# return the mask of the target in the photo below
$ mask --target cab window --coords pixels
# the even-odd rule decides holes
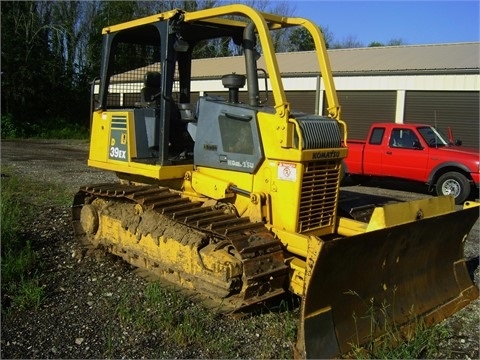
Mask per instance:
[[[408,129],[393,129],[390,137],[389,146],[395,148],[406,148],[411,149],[418,148],[419,141],[417,136],[412,130]]]
[[[372,134],[369,141],[369,144],[374,145],[380,145],[382,142],[383,137],[385,132],[385,128],[375,128],[372,130]]]

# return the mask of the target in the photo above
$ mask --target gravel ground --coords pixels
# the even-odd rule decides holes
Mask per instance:
[[[213,356],[205,349],[176,348],[170,344],[157,345],[162,342],[161,331],[152,333],[138,333],[116,320],[114,313],[120,298],[126,293],[142,295],[147,282],[136,273],[132,267],[115,257],[99,252],[86,254],[73,237],[70,222],[70,208],[51,206],[39,209],[37,218],[30,228],[28,235],[41,257],[44,270],[39,278],[45,289],[46,297],[37,311],[13,309],[8,316],[2,316],[1,333],[1,358],[206,358]],[[11,166],[20,175],[46,182],[64,185],[73,195],[78,187],[83,184],[116,181],[114,174],[85,167],[88,148],[87,142],[45,141],[1,141],[1,164]],[[478,299],[446,321],[453,335],[441,343],[438,358],[479,359],[479,341],[480,305]],[[259,316],[255,330],[242,328],[241,323],[219,321],[218,326],[224,331],[236,331],[244,346],[232,357],[243,358],[261,357],[257,350],[263,341],[273,348],[287,348],[292,346],[283,339],[263,338],[262,333],[266,327],[273,326],[279,314]],[[374,180],[367,186],[352,186],[347,183],[343,191],[387,196],[405,200],[428,196],[421,187],[390,182],[381,189]],[[478,241],[479,225],[478,221],[466,241],[465,256],[472,259],[469,264],[478,287],[479,281],[478,263],[479,247]],[[271,351],[269,357],[277,357],[281,352]]]

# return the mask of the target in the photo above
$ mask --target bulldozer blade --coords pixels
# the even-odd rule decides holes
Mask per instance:
[[[452,315],[478,297],[478,289],[471,281],[463,255],[463,242],[480,214],[477,206],[357,235],[326,241],[316,238],[315,244],[309,247],[306,272],[306,286],[302,306],[297,347],[297,356],[305,358],[332,358],[350,352],[354,346],[365,344],[378,338],[388,330],[396,329],[407,335],[413,335],[415,325],[430,326]]]

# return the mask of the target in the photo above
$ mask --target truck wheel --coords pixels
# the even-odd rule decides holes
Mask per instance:
[[[466,200],[470,193],[470,184],[467,178],[463,174],[456,172],[448,172],[439,177],[436,186],[436,191],[437,195],[453,195],[455,199],[455,204],[462,204]]]

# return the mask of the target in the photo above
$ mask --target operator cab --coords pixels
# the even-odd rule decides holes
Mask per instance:
[[[131,160],[135,162],[162,165],[174,165],[180,163],[193,163],[194,140],[191,135],[196,136],[194,126],[188,124],[197,122],[197,106],[193,105],[191,97],[191,71],[193,50],[198,44],[200,49],[208,44],[207,40],[218,38],[231,40],[238,45],[242,44],[244,26],[237,25],[227,26],[223,24],[205,26],[202,22],[185,23],[180,14],[165,21],[155,22],[141,26],[122,28],[116,31],[109,31],[104,34],[103,49],[104,58],[102,64],[100,84],[96,109],[112,113],[112,120],[116,113],[133,112],[133,123],[125,120],[133,130],[130,134],[118,132],[115,136],[119,142],[128,139]],[[226,81],[231,94],[236,94],[237,98],[224,103],[238,103],[238,85],[235,90],[231,87],[237,84]],[[228,75],[230,81],[242,81],[245,85],[245,78]]]
[[[247,46],[244,38],[245,26],[240,25],[210,24],[206,26],[201,22],[183,22],[181,16],[175,16],[166,21],[155,22],[150,24],[108,32],[104,36],[103,46],[104,60],[102,64],[97,110],[107,111],[113,114],[129,112],[133,113],[133,121],[127,120],[129,132],[116,129],[115,135],[111,134],[112,141],[119,143],[127,139],[131,143],[124,149],[130,149],[130,161],[160,165],[193,164],[195,139],[200,137],[208,142],[218,144],[217,149],[222,148],[222,154],[215,153],[215,165],[226,152],[231,163],[245,162],[251,172],[252,160],[255,168],[263,156],[256,121],[256,114],[260,104],[258,100],[258,78],[256,62],[254,26],[247,26],[249,37]],[[226,74],[222,80],[229,93],[229,100],[203,95],[193,102],[191,96],[192,59],[195,47],[202,49],[208,45],[209,39],[231,40],[237,46],[244,45],[248,80],[244,75]],[[195,146],[195,164],[214,165],[205,155],[201,155],[204,145],[212,150],[210,145],[201,144],[202,150]],[[239,100],[239,89],[245,85],[247,79],[249,84],[249,97],[257,100],[242,104]],[[198,133],[195,124],[199,121],[206,121],[210,124]],[[233,146],[230,138],[243,139],[243,146]]]

